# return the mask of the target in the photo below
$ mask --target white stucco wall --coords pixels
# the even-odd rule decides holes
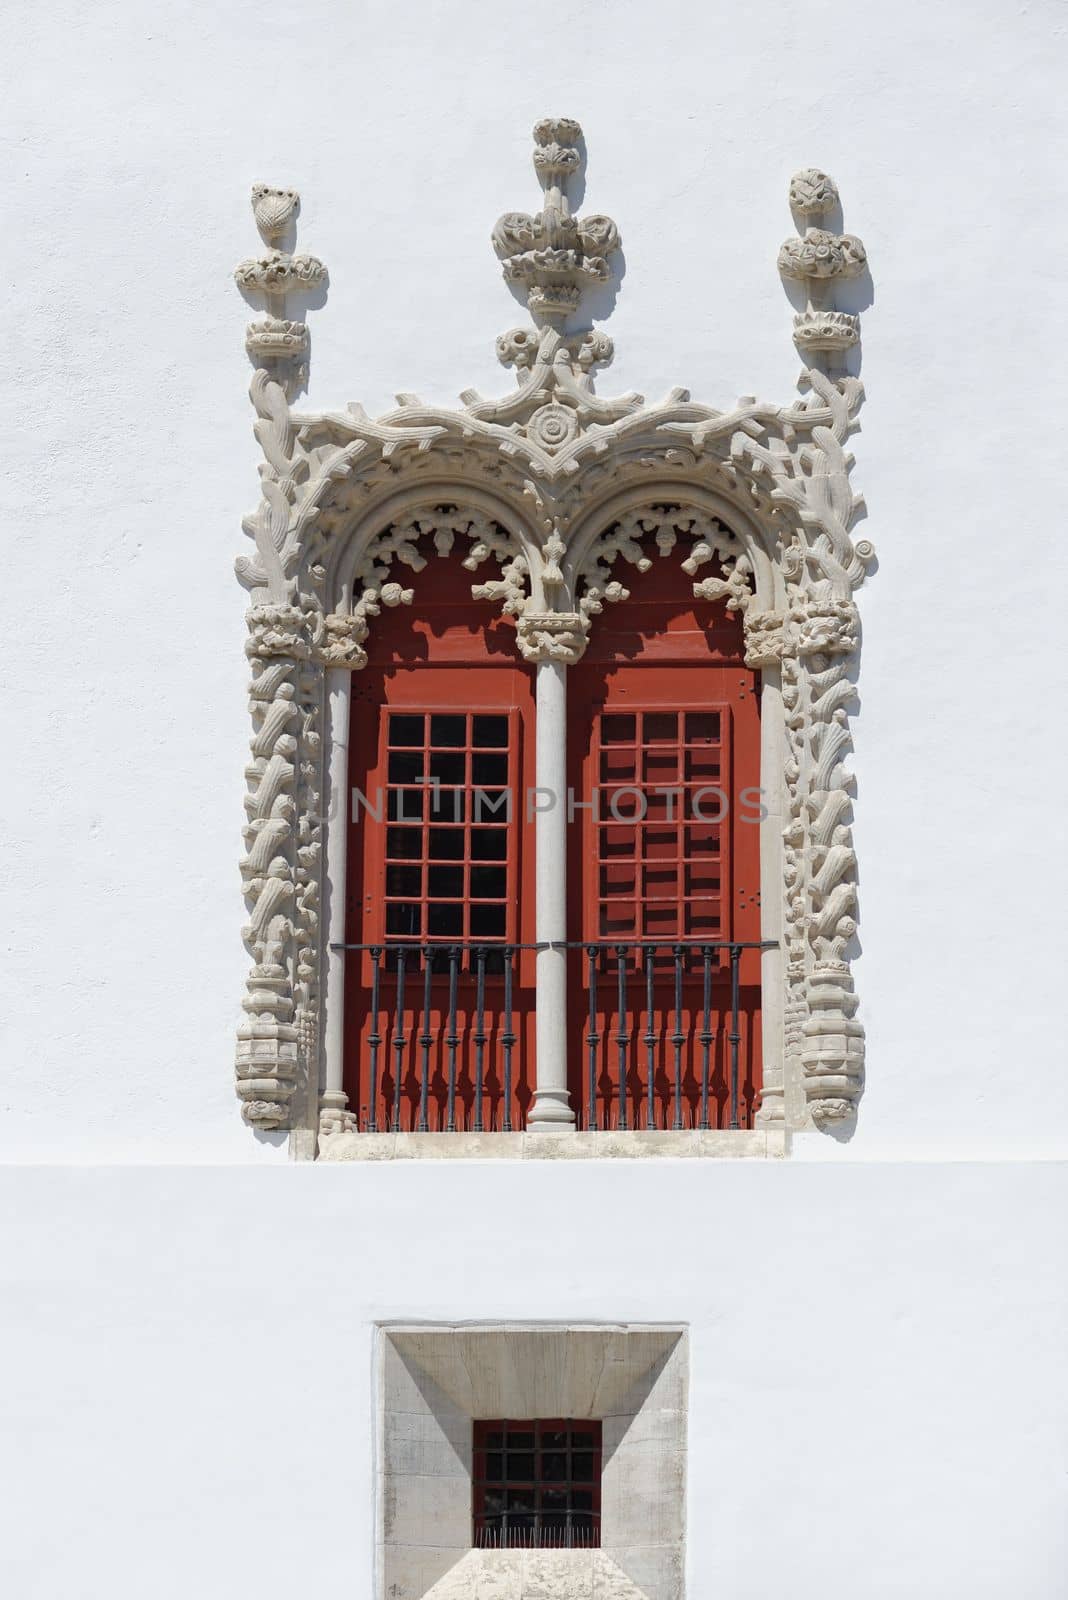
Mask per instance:
[[[1053,1597],[1064,1592],[1063,1165],[1021,1165],[1068,1154],[1062,1008],[1065,966],[1063,542],[1057,420],[1065,415],[1063,13],[1051,0],[733,6],[579,0],[555,12],[491,1],[185,5],[13,5],[3,19],[7,314],[3,431],[7,570],[0,1147],[4,1196],[10,1465],[3,1498],[15,1497],[12,1597],[283,1594],[300,1584],[354,1597],[368,1594],[370,1324],[387,1316],[650,1317],[693,1327],[690,1595]],[[449,402],[461,388],[507,389],[492,341],[518,318],[487,240],[499,212],[536,204],[529,126],[548,111],[578,116],[589,140],[588,205],[620,223],[627,267],[610,327],[618,354],[600,388],[789,400],[797,367],[775,252],[791,230],[785,184],[805,164],[831,171],[870,257],[876,299],[863,318],[865,405],[855,451],[881,567],[858,595],[865,630],[855,758],[868,1085],[854,1142],[802,1139],[791,1166],[237,1170],[285,1163],[284,1141],[252,1137],[233,1098],[233,1033],[246,965],[237,867],[247,734],[240,520],[257,498],[242,301],[229,274],[256,245],[247,192],[256,178],[301,188],[300,241],[331,269],[327,304],[313,313],[310,405],[387,407],[396,388]],[[576,1213],[593,1217],[594,1240],[574,1239]]]

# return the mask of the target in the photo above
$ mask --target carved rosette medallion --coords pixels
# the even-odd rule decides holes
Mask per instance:
[[[286,317],[285,295],[326,281],[321,262],[281,248],[300,204],[295,191],[256,185],[252,207],[265,249],[237,268],[237,283],[266,297],[268,315],[248,328],[256,438],[262,451],[260,504],[243,524],[254,548],[236,562],[248,599],[251,732],[242,869],[250,966],[238,1036],[237,1081],[246,1119],[258,1126],[336,1132],[353,1124],[341,1089],[317,1093],[323,1067],[320,1013],[324,675],[327,668],[361,669],[381,610],[422,605],[436,561],[452,554],[471,575],[471,591],[498,630],[503,616],[525,661],[577,662],[604,608],[626,597],[656,560],[678,562],[700,598],[724,604],[743,618],[747,663],[781,686],[782,744],[774,785],[785,793],[781,893],[762,896],[781,972],[782,1054],[772,1038],[759,1123],[834,1129],[850,1123],[863,1085],[863,1037],[849,965],[856,928],[857,889],[848,758],[859,627],[853,592],[863,580],[874,550],[851,532],[856,513],[847,447],[864,395],[856,378],[831,375],[830,359],[859,338],[859,319],[830,303],[835,283],[864,268],[863,244],[833,229],[839,196],[827,175],[808,168],[793,179],[789,196],[800,231],[779,252],[782,273],[805,284],[807,305],[795,318],[794,337],[806,363],[795,400],[780,407],[745,398],[725,412],[697,403],[681,388],[650,404],[640,394],[598,395],[592,373],[611,359],[612,342],[598,330],[563,331],[586,286],[604,281],[620,234],[607,216],[572,217],[566,189],[580,167],[581,130],[569,118],[546,118],[535,126],[534,164],[543,192],[541,211],[501,216],[492,239],[507,279],[522,288],[533,322],[500,335],[496,353],[516,377],[510,394],[487,397],[468,390],[455,410],[401,394],[397,409],[373,419],[359,407],[305,416],[290,408],[308,348],[306,325]]]
[[[526,425],[527,436],[537,441],[545,450],[553,451],[574,440],[579,430],[578,420],[574,412],[563,406],[552,404],[542,407],[533,414]]]

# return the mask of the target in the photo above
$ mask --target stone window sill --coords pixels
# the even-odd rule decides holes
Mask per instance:
[[[750,1130],[714,1130],[536,1133],[365,1133],[339,1132],[320,1139],[319,1160],[326,1162],[447,1159],[536,1160],[746,1158],[781,1159],[789,1154],[790,1136],[782,1127]]]

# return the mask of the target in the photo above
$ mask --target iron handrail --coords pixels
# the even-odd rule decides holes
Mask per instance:
[[[605,952],[615,955],[618,1129],[628,1130],[627,1084],[633,1028],[628,1001],[628,965],[634,953],[641,953],[646,987],[647,1122],[653,1126],[656,1030],[653,1023],[657,952],[669,952],[674,959],[673,1009],[673,1129],[682,1130],[683,1049],[686,1041],[683,1002],[683,977],[694,977],[693,967],[684,971],[683,957],[700,956],[703,986],[699,1043],[701,1048],[700,1129],[709,1127],[709,1084],[716,1031],[712,1026],[712,955],[719,950],[729,952],[730,993],[729,1064],[729,1128],[739,1129],[740,964],[743,951],[777,949],[778,941],[715,940],[681,936],[657,939],[518,942],[387,936],[373,943],[330,943],[330,950],[370,952],[372,959],[368,1044],[369,1105],[367,1131],[378,1131],[379,1052],[388,1039],[380,1031],[382,957],[395,956],[396,997],[392,1048],[396,1059],[391,1124],[399,1128],[404,1050],[405,985],[409,954],[423,958],[423,1027],[416,1036],[414,1013],[412,1037],[421,1053],[418,1132],[429,1131],[428,1110],[430,1055],[434,1042],[430,1019],[434,956],[447,956],[448,1016],[444,1037],[447,1053],[446,1132],[455,1132],[458,1059],[458,992],[462,956],[472,956],[477,980],[476,1020],[473,1034],[475,1083],[473,1132],[484,1131],[485,1055],[489,1039],[485,1019],[487,959],[502,958],[504,983],[504,1026],[499,1038],[503,1053],[503,1131],[510,1131],[514,1045],[513,988],[514,956],[521,951],[573,950],[586,953],[589,1003],[587,1128],[597,1131],[597,1049],[605,1036],[597,1030],[598,962]]]

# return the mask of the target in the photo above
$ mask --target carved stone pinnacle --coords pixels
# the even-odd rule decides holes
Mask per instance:
[[[849,347],[859,341],[860,325],[858,316],[836,310],[829,301],[832,281],[858,274],[866,267],[866,251],[860,238],[808,225],[808,217],[817,219],[840,206],[838,190],[831,176],[813,168],[797,172],[790,181],[789,200],[793,212],[804,220],[804,232],[785,241],[778,254],[778,270],[785,277],[805,284],[807,307],[794,318],[794,343],[803,355],[831,352]]]
[[[601,214],[579,219],[571,215],[565,184],[581,165],[581,127],[574,119],[544,118],[534,126],[534,165],[543,190],[543,209],[536,215],[514,212],[505,213],[495,225],[491,238],[507,280],[525,285],[527,303],[531,313],[557,325],[577,309],[583,288],[590,282],[604,282],[609,276],[608,256],[620,247],[620,235],[613,220]]]

